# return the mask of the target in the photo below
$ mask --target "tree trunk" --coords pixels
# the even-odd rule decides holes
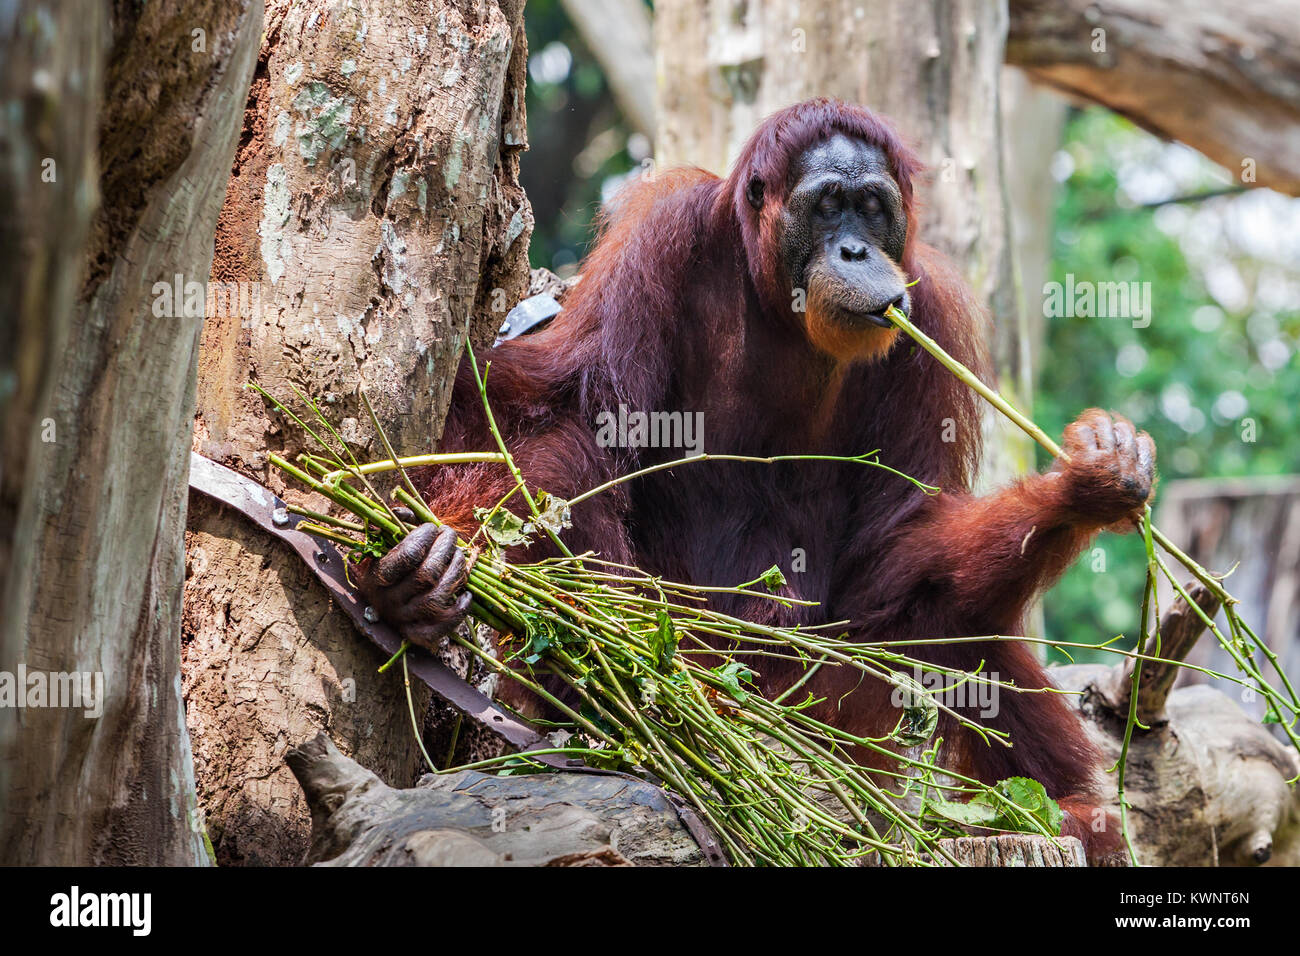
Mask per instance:
[[[1030,411],[1045,331],[1042,289],[1049,275],[1057,185],[1051,176],[1051,163],[1063,137],[1067,108],[1064,98],[1045,88],[1032,84],[1021,70],[1004,66],[1000,74],[1003,115],[1002,153],[1005,170],[1018,321],[999,332],[995,316],[995,338],[1004,352],[1014,349],[1014,359],[1008,364],[1017,374],[1017,392],[1023,397],[1025,411]],[[999,476],[1019,475],[1035,470],[1037,446],[1001,419],[995,452],[1004,466]],[[1036,600],[1026,616],[1025,635],[1038,638],[1046,636],[1042,598]]]
[[[6,101],[20,106],[5,152],[6,247],[15,233],[7,217],[16,207],[57,236],[50,259],[5,257],[26,276],[5,275],[5,299],[12,304],[21,288],[18,411],[39,420],[6,417],[5,452],[20,446],[4,481],[5,516],[13,522],[13,553],[7,560],[0,670],[80,673],[95,697],[74,702],[49,700],[47,705],[0,709],[0,859],[9,864],[196,864],[207,859],[193,809],[193,774],[179,691],[178,635],[184,558],[182,550],[199,317],[160,299],[154,284],[207,276],[213,232],[238,131],[239,105],[247,95],[261,22],[262,3],[163,2],[53,5],[3,15]],[[91,225],[85,262],[76,259],[94,190],[88,133],[103,82],[99,156],[101,206]],[[56,160],[57,178],[46,184],[37,166],[44,155]],[[68,322],[69,292],[79,288],[75,322]],[[33,335],[35,315],[48,322],[43,343]],[[109,41],[112,49],[101,77],[102,53]],[[25,141],[48,153],[27,155]],[[28,430],[15,438],[9,422]]]
[[[517,181],[518,154],[525,146],[524,87],[526,56],[521,0],[386,0],[359,9],[321,0],[273,1],[218,233],[212,278],[243,294],[244,309],[212,316],[203,333],[194,449],[299,500],[267,466],[267,451],[291,457],[314,444],[244,384],[253,381],[300,411],[294,388],[318,401],[359,460],[386,457],[357,395],[363,382],[388,437],[402,453],[428,452],[436,441],[467,330],[483,345],[525,290],[531,213]],[[345,751],[395,786],[409,786],[421,768],[400,671],[378,675],[382,657],[360,637],[293,553],[271,542],[246,520],[194,495],[188,537],[190,564],[185,600],[185,689],[200,795],[220,862],[301,863],[310,841],[307,806],[283,759],[288,745],[326,729]],[[416,691],[417,713],[429,698]]]
[[[1011,21],[1007,61],[1027,70],[1033,79],[1109,107],[1163,138],[1180,140],[1218,162],[1243,181],[1300,196],[1300,151],[1296,147],[1296,131],[1300,123],[1300,18],[1291,0],[1271,0],[1229,6],[1210,0],[1017,0],[1011,3]]]
[[[0,564],[6,586],[16,586],[23,577],[14,573],[14,542],[27,476],[28,459],[41,457],[41,424],[48,414],[52,380],[64,348],[81,277],[85,242],[97,202],[96,122],[102,90],[99,77],[109,28],[103,7],[95,4],[83,16],[67,5],[52,5],[51,32],[60,42],[38,46],[36,21],[21,16],[0,24],[0,93],[13,110],[0,112],[0,309],[6,320],[0,326]],[[10,642],[20,632],[7,625],[17,610],[6,592],[0,588],[0,644],[5,668],[12,663]],[[82,69],[74,78],[74,65]]]
[[[1010,67],[1003,67],[1000,86],[1003,109],[1002,152],[1005,169],[1012,242],[1012,261],[1020,297],[1016,347],[1020,355],[1015,364],[1024,380],[1019,385],[1028,400],[1039,364],[1045,331],[1043,289],[1050,273],[1055,206],[1060,191],[1051,173],[1052,160],[1062,143],[1068,106],[1065,98],[1049,89],[1032,83],[1023,71]],[[1022,470],[1033,468],[1035,447],[1031,442],[1024,450],[1029,453]]]
[[[84,246],[97,202],[96,122],[102,90],[100,76],[109,32],[105,9],[97,4],[82,12],[55,3],[47,12],[53,17],[41,46],[36,18],[14,17],[0,24],[0,94],[12,110],[0,111],[0,309],[5,317],[0,326],[0,669],[7,677],[28,661],[34,565],[38,555],[38,483],[48,475],[52,449],[40,438],[58,439],[58,423],[50,418],[84,263]],[[0,859],[7,863],[56,861],[46,851],[46,824],[24,789],[23,768],[49,781],[49,768],[31,768],[39,752],[51,753],[68,730],[47,711],[37,726],[9,700],[0,711],[0,806]],[[36,829],[39,846],[20,845],[29,827]],[[93,725],[82,720],[82,733]],[[82,69],[74,80],[74,64]],[[77,860],[75,852],[61,858]]]

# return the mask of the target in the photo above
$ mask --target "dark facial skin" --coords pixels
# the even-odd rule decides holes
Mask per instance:
[[[900,193],[881,150],[839,133],[805,152],[791,170],[791,188],[785,206],[781,252],[793,287],[805,289],[833,307],[836,321],[852,328],[870,325],[893,327],[881,314],[891,305],[897,305],[907,314],[910,304],[906,289],[906,278],[899,267],[907,235],[907,222]]]

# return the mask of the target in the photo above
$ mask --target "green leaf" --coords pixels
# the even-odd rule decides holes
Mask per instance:
[[[539,614],[527,614],[522,617],[526,628],[527,644],[521,652],[527,664],[534,664],[553,646],[562,642],[562,635],[551,620]]]
[[[618,736],[623,732],[624,728],[614,726],[587,701],[583,701],[579,707],[580,715],[594,725],[602,732],[612,737]],[[620,751],[611,751],[619,754],[619,760],[625,755]]]
[[[1000,782],[995,789],[1040,822],[1052,834],[1059,836],[1063,815],[1058,803],[1048,796],[1043,785],[1034,779],[1025,777],[1013,777]],[[1008,823],[1013,822],[1010,815],[1015,813],[1008,808],[1006,819]]]
[[[509,548],[522,545],[527,545],[530,541],[525,524],[522,519],[504,507],[493,511],[486,508],[475,508],[475,517],[480,521],[487,536],[500,547]]]
[[[888,679],[897,689],[892,692],[894,702],[903,709],[903,715],[890,738],[905,747],[919,746],[931,738],[937,729],[939,710],[937,704],[928,690],[911,676],[901,672],[892,672]]]
[[[965,826],[996,828],[999,817],[997,810],[985,802],[982,794],[965,803],[942,800],[934,800],[927,803],[927,809],[952,822]]]
[[[750,693],[741,687],[741,681],[752,684],[755,674],[743,664],[737,661],[732,661],[714,668],[711,672],[716,675],[727,691],[737,702],[743,704],[747,699]]]
[[[1052,835],[1060,835],[1062,815],[1059,805],[1047,795],[1044,786],[1037,781],[1027,777],[1013,777],[1001,781],[989,792],[980,793],[965,803],[936,800],[927,803],[926,809],[954,823],[1012,832],[1038,832],[1034,824],[1035,820]],[[1017,806],[1009,806],[1006,801],[1010,801]]]
[[[779,588],[783,587],[787,584],[787,580],[780,569],[778,565],[774,565],[761,575],[760,579],[770,593],[775,593]]]
[[[391,549],[384,541],[374,536],[368,536],[365,542],[352,549],[350,555],[354,561],[359,561],[366,557],[379,558],[384,556]]]
[[[664,608],[660,608],[657,612],[655,632],[650,636],[649,643],[651,649],[661,670],[669,671],[679,643],[679,637],[675,629],[671,618]]]

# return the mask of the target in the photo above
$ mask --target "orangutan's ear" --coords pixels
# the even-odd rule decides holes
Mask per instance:
[[[758,177],[752,177],[749,181],[746,187],[746,197],[749,202],[756,210],[760,210],[763,206],[765,185],[764,181]]]

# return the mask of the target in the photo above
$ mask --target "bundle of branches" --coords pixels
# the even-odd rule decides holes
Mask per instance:
[[[390,459],[364,464],[356,460],[313,400],[296,393],[317,421],[317,429],[259,387],[253,386],[316,441],[325,453],[299,455],[296,464],[272,454],[273,465],[352,516],[348,518],[296,506],[291,509],[309,519],[298,527],[342,545],[355,558],[385,554],[410,530],[411,514],[421,522],[438,522],[407,474],[407,468],[499,460],[516,476],[516,488],[492,509],[480,509],[481,526],[463,545],[474,555],[466,583],[473,596],[470,614],[505,636],[503,661],[461,634],[453,638],[490,668],[528,688],[562,715],[568,739],[548,752],[574,755],[594,764],[647,773],[689,801],[719,837],[733,862],[744,865],[854,865],[869,857],[886,865],[956,863],[937,841],[978,827],[1058,836],[1062,813],[1037,781],[1016,777],[992,787],[935,766],[941,739],[933,738],[943,697],[905,675],[914,668],[936,669],[888,645],[850,642],[836,633],[847,621],[807,628],[770,628],[711,609],[709,599],[721,593],[792,603],[773,592],[785,582],[777,568],[731,589],[678,584],[589,554],[572,555],[560,540],[572,504],[645,472],[626,475],[568,502],[529,490],[500,438],[480,379],[480,389],[499,451],[398,458],[370,411]],[[899,687],[904,706],[893,732],[878,738],[854,736],[815,718],[807,681],[823,666],[851,668]],[[802,677],[773,700],[760,693],[754,681],[765,659],[799,660]],[[545,533],[561,556],[528,564],[507,562],[504,551]],[[547,769],[523,753],[470,766]],[[401,475],[391,503],[373,486],[370,477],[391,470]],[[954,713],[954,717],[996,746],[1011,741]],[[952,686],[964,682],[997,683],[978,672],[947,671]],[[517,492],[528,508],[528,521],[504,509],[505,501]],[[889,470],[873,452],[837,461]],[[852,756],[863,751],[880,755],[882,769],[869,769]],[[684,461],[737,460],[738,456],[699,456]]]

